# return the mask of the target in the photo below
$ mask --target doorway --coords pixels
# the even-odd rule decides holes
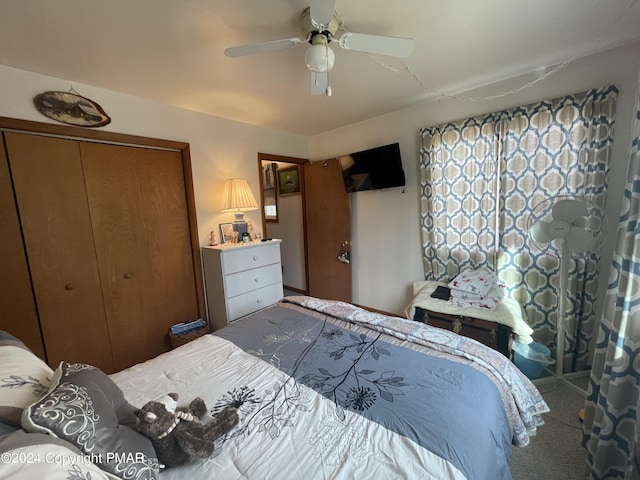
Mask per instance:
[[[283,282],[285,293],[308,295],[308,275],[307,252],[306,223],[306,203],[304,169],[304,165],[309,160],[298,158],[262,153],[258,153],[258,161],[260,184],[260,197],[262,209],[262,232],[263,238],[277,238],[282,239],[281,252],[283,275]]]

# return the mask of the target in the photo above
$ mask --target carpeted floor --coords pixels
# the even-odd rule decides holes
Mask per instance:
[[[584,396],[567,386],[559,382],[552,382],[538,387],[550,408],[550,412],[544,415],[545,424],[538,428],[537,435],[532,438],[529,446],[522,448],[513,448],[511,467],[513,480],[583,480],[587,478],[586,452],[581,445],[582,427],[577,414],[584,404]]]

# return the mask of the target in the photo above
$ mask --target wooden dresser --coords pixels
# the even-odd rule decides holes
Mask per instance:
[[[215,329],[221,328],[240,318],[258,310],[277,303],[283,296],[282,272],[280,250],[281,240],[274,240],[229,246],[225,245],[202,247],[202,254],[210,325]]]

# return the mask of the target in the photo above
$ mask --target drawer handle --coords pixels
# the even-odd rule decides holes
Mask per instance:
[[[256,301],[258,304],[261,303],[261,299],[259,298],[257,298]]]
[[[74,285],[70,283],[65,285],[65,289],[69,291],[74,289]]]
[[[257,283],[261,282],[260,281],[260,278],[259,277],[255,277],[254,281]]]
[[[257,256],[259,255],[254,255],[253,258],[254,261],[257,261],[259,257]]]
[[[124,279],[130,279],[132,278],[132,274],[130,273],[125,273],[123,276]]]

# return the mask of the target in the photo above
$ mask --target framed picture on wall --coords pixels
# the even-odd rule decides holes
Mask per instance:
[[[299,165],[294,165],[296,166],[284,168],[277,170],[278,191],[281,196],[300,193],[299,172]]]

